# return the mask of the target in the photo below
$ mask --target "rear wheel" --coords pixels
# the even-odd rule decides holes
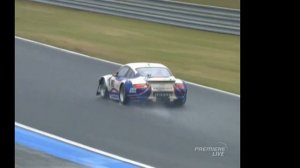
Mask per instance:
[[[119,96],[120,103],[124,105],[128,103],[128,98],[127,98],[124,85],[123,85],[120,87]]]
[[[174,105],[179,106],[183,106],[185,104],[186,100],[186,96],[182,99],[178,99],[173,102]]]

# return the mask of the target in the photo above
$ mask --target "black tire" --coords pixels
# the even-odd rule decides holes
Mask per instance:
[[[129,100],[128,102],[128,97],[126,95],[125,88],[123,84],[122,84],[120,88],[119,96],[119,100],[121,104],[125,105],[128,104]]]
[[[108,90],[104,80],[102,78],[99,82],[99,83],[96,95],[100,95],[100,97],[104,98],[102,99],[107,99],[108,97]]]
[[[186,95],[184,99],[179,99],[174,101],[173,104],[176,106],[183,106],[185,104],[186,100]]]

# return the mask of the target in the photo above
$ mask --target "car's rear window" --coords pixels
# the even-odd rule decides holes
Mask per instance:
[[[168,69],[161,67],[141,67],[143,68],[138,68],[136,69],[139,74],[139,75],[143,76],[147,76],[149,75],[151,77],[168,77],[172,75],[170,71]]]

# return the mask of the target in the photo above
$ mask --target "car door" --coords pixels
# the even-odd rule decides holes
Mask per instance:
[[[118,72],[117,72],[115,76],[112,76],[111,80],[110,78],[110,83],[111,91],[115,90],[115,91],[119,92],[119,89],[122,82],[122,80],[126,79],[125,74],[126,76],[126,74],[129,69],[129,67],[128,66],[124,66],[120,68]]]

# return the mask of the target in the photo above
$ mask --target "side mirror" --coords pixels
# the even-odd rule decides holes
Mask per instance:
[[[115,77],[119,76],[118,75],[118,72],[117,72],[112,75]]]

